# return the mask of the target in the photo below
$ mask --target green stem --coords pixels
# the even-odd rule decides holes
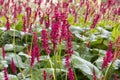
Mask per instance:
[[[13,39],[13,45],[15,56],[17,62],[19,71],[23,74],[22,75],[23,79],[25,79],[25,77],[23,73],[22,72],[21,68],[19,68],[19,66],[20,66],[16,55],[15,42],[15,26],[14,24],[14,28]]]
[[[79,80],[77,78],[76,72],[75,74],[75,69],[73,69],[74,74],[75,76],[75,80]]]
[[[32,37],[30,47],[30,54],[29,55],[31,56],[32,49],[33,39],[33,34]],[[30,73],[32,80],[34,80],[32,74],[32,66],[30,69]]]
[[[58,63],[60,70],[61,73],[61,65],[59,64],[62,64],[61,57],[61,52],[62,48],[61,50],[62,44],[61,46],[62,43],[60,41],[59,50],[59,62]],[[60,75],[62,80],[63,80],[62,76]]]
[[[56,64],[57,66],[56,61],[56,57],[57,57],[55,53],[55,49],[54,51],[54,69],[55,67],[54,71],[55,75],[55,79],[53,80],[57,80],[56,71]]]
[[[113,62],[114,64],[114,59],[112,62],[108,67],[105,73],[105,75],[103,79],[103,80],[107,80],[106,77],[107,79],[107,75],[109,71],[112,66]]]
[[[50,58],[50,55],[48,54],[49,61],[52,69],[55,69],[53,68],[52,61]],[[53,71],[53,76],[54,80],[57,80],[55,78],[55,74],[54,70]]]
[[[64,80],[68,80],[67,77],[67,73],[69,72],[66,72],[66,79]]]

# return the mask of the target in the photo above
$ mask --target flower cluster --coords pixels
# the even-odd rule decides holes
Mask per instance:
[[[72,68],[68,68],[68,72],[69,80],[74,80],[74,72],[73,74]]]
[[[2,46],[2,55],[3,59],[5,59],[6,53],[4,49],[4,46]]]
[[[100,18],[100,14],[96,14],[94,20],[93,18],[93,22],[90,28],[93,29],[94,29],[98,22]]]
[[[56,6],[54,13],[52,24],[51,28],[50,37],[51,41],[53,45],[53,49],[55,50],[57,45],[59,42],[60,29],[61,25],[60,19],[60,15],[58,10]]]
[[[97,80],[96,72],[95,71],[93,67],[93,80]]]
[[[49,46],[48,41],[48,35],[46,30],[42,30],[41,33],[41,39],[42,45],[42,49],[46,51],[46,53],[50,54]]]
[[[17,73],[16,66],[12,57],[11,66],[11,67],[15,75]]]
[[[45,70],[44,69],[43,74],[44,80],[47,80],[47,74]]]
[[[109,45],[109,47],[106,53],[106,54],[103,59],[102,69],[103,69],[109,65],[107,64],[111,62],[113,58],[112,47],[112,42],[110,42]]]
[[[38,41],[37,34],[35,31],[33,34],[33,44],[31,57],[31,61],[30,66],[32,67],[34,63],[35,58],[37,58],[38,63],[39,62],[40,50],[38,45]]]
[[[6,30],[10,30],[10,24],[9,19],[10,18],[6,17],[6,21],[7,19],[6,24]]]
[[[69,28],[70,28],[70,27],[69,23],[67,26],[67,30],[66,43],[66,53],[70,55],[70,57],[73,53],[72,40],[72,33]]]
[[[4,67],[4,80],[9,80],[8,75],[7,69],[8,68]]]

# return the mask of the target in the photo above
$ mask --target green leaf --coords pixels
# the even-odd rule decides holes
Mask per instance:
[[[18,52],[23,50],[25,47],[23,46],[15,45],[15,46],[12,44],[6,44],[4,47],[5,51],[14,51]]]
[[[92,80],[93,70],[94,69],[96,73],[98,80],[100,77],[100,72],[98,68],[91,63],[85,60],[78,56],[74,55],[72,55],[71,59],[73,67],[81,70],[85,76],[86,75],[90,80]]]
[[[14,53],[7,53],[6,60],[10,61],[8,62],[11,63],[13,57],[14,62],[16,66],[17,67],[22,68],[26,68],[24,66],[24,62],[23,64],[21,57],[18,55]]]
[[[74,24],[74,16],[72,15],[71,14],[68,18],[68,20],[70,24]]]
[[[9,74],[8,73],[8,78],[11,80],[18,80],[17,76]],[[4,76],[3,72],[0,72],[0,80],[5,80],[4,77]]]
[[[117,39],[118,36],[120,36],[120,24],[116,24],[118,25],[114,26],[112,33],[112,36],[115,38],[113,39]]]
[[[16,30],[10,30],[6,32],[11,36],[13,36],[21,38],[21,36],[22,36],[20,32]]]
[[[23,52],[19,52],[18,55],[23,56],[27,58],[29,58],[31,57],[27,54]]]

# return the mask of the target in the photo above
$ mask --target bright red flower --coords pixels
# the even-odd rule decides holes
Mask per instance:
[[[93,67],[93,80],[97,80],[96,72],[95,71]]]
[[[88,18],[89,12],[89,4],[87,0],[86,2],[86,13],[84,22],[86,23]]]
[[[17,73],[16,66],[12,57],[11,66],[11,67],[15,75]]]
[[[70,55],[67,55],[65,59],[66,67],[69,68],[70,66]]]
[[[50,33],[50,38],[53,45],[53,49],[55,50],[57,45],[59,42],[60,30],[61,24],[60,19],[61,21],[60,16],[60,15],[56,6],[54,13],[52,24],[51,32]]]
[[[9,19],[10,18],[6,17],[7,21],[6,22],[6,31],[9,30],[10,30],[10,24]]]
[[[44,69],[43,74],[44,80],[47,80],[47,74],[45,70]]]
[[[109,46],[109,47],[106,53],[106,54],[103,59],[102,69],[103,69],[108,66],[108,64],[112,61],[113,57],[112,48],[112,43],[110,41]]]
[[[67,27],[67,31],[66,42],[66,53],[70,55],[70,57],[73,53],[72,40],[72,33],[69,28],[70,27],[68,23]]]
[[[8,75],[7,69],[8,68],[4,67],[4,80],[9,80]]]
[[[27,29],[27,25],[26,22],[27,24],[26,18],[24,15],[23,20],[23,32],[26,33]]]
[[[114,80],[119,80],[118,77],[118,75],[116,74],[114,74]]]
[[[2,46],[2,54],[3,60],[5,58],[6,54],[5,49],[4,51],[4,46]]]
[[[49,80],[53,80],[53,75],[52,74],[49,76]]]
[[[120,6],[119,6],[117,11],[118,13],[119,16],[120,14]]]
[[[74,74],[72,70],[72,68],[68,68],[68,74],[69,80],[74,80]]]
[[[0,0],[0,5],[3,5],[4,4],[4,0]]]
[[[35,59],[37,58],[38,63],[39,62],[40,50],[38,45],[38,41],[37,34],[35,31],[33,34],[33,44],[31,57],[31,61],[30,66],[32,67],[34,64]]]
[[[80,0],[80,7],[82,7],[85,2],[85,0]]]
[[[41,33],[42,31],[41,36],[42,48],[42,49],[46,51],[46,53],[50,54],[50,51],[48,41],[48,35],[46,30],[42,30]]]
[[[100,14],[96,14],[94,20],[93,18],[93,22],[91,26],[89,27],[92,29],[94,29],[96,26],[100,18]]]

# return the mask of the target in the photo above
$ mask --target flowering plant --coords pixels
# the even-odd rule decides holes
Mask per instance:
[[[119,80],[120,78],[120,62],[119,58],[120,52],[120,0],[61,0],[59,1],[49,0],[0,0],[0,58],[0,80]]]

